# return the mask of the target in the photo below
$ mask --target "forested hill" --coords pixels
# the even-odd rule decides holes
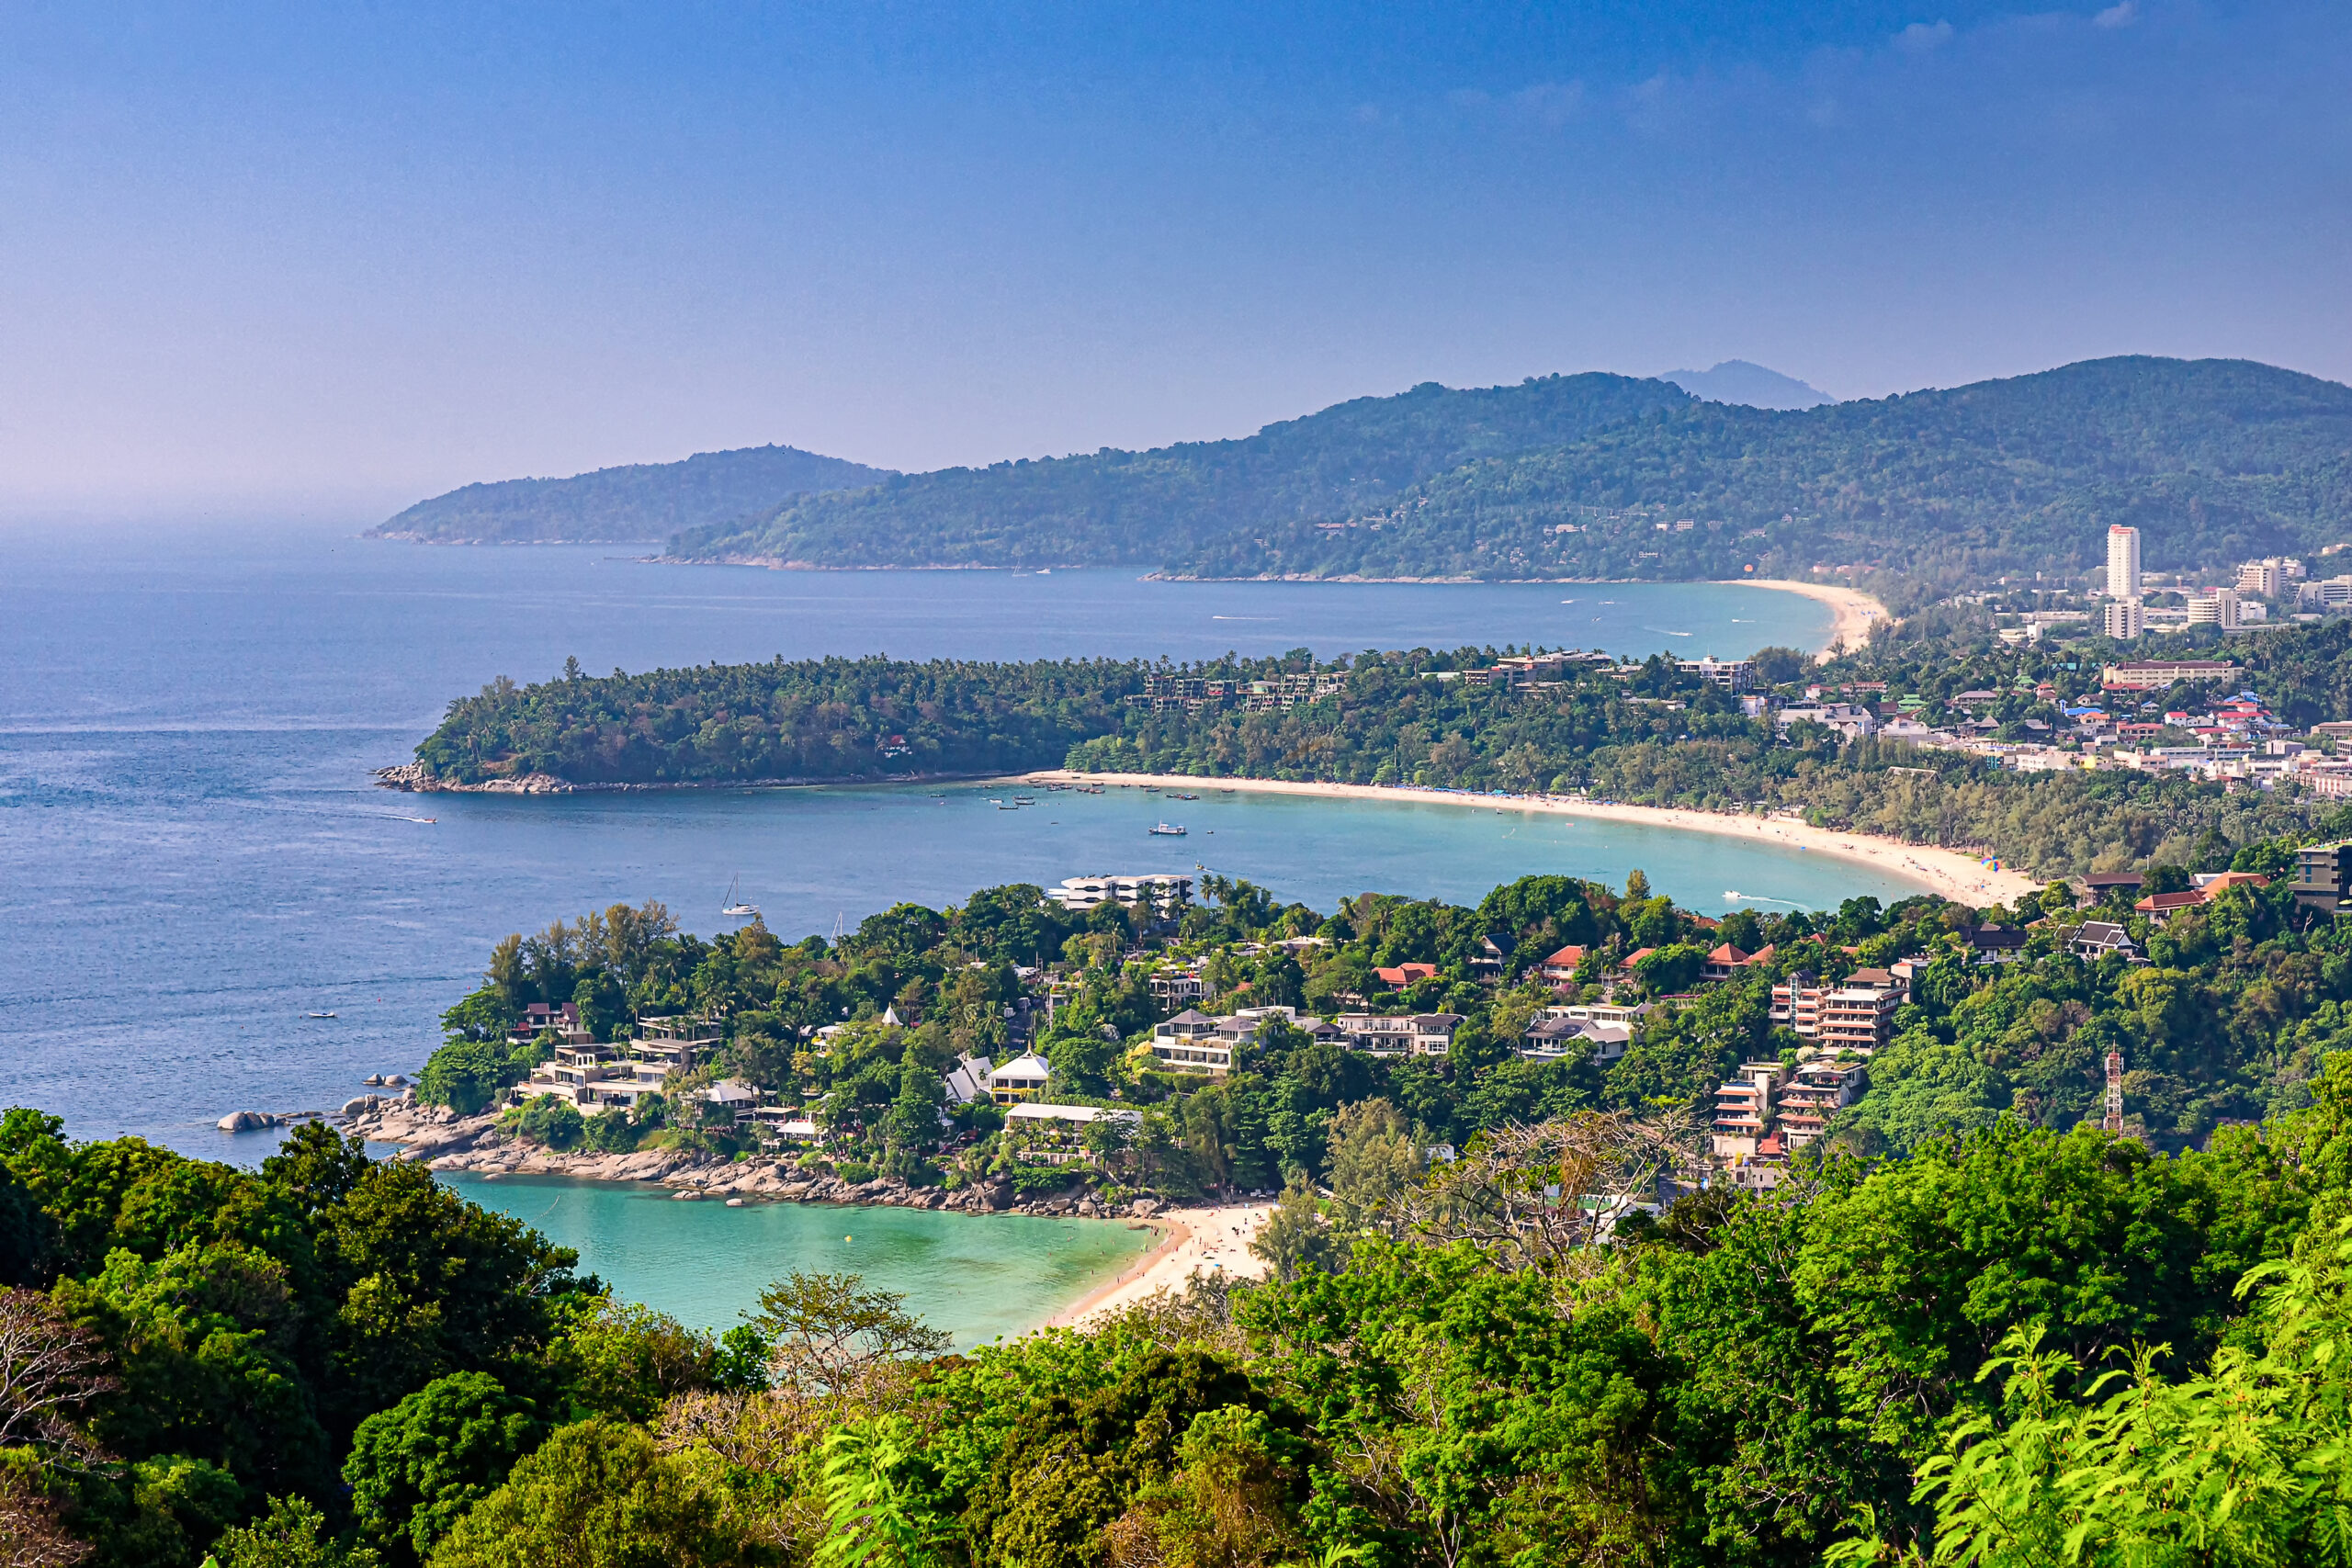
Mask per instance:
[[[1651,412],[1689,406],[1690,396],[1666,382],[1590,373],[1534,378],[1518,385],[1457,391],[1429,382],[1396,396],[1359,399],[1236,439],[1182,444],[1137,453],[1120,450],[897,477],[865,491],[808,496],[757,522],[689,530],[672,542],[672,554],[698,558],[757,559],[818,567],[951,566],[1025,567],[1164,562],[1194,555],[1222,537],[1383,506],[1413,484],[1471,462],[1555,446]]]
[[[1222,540],[1173,565],[1202,575],[1309,574],[1710,578],[1855,563],[1948,581],[2020,571],[2083,572],[2103,559],[2105,530],[2117,522],[2143,529],[2143,558],[2153,570],[2192,570],[2270,553],[2301,553],[2352,536],[2352,388],[2248,362],[2130,358],[2086,362],[2036,375],[1789,412],[1708,403],[1628,423],[1564,446],[1466,466],[1428,481],[1387,509],[1357,512],[1342,527],[1302,527]]]
[[[1581,375],[1472,393],[1425,386],[1399,398],[1355,401],[1242,441],[945,471],[794,502],[757,527],[702,529],[673,542],[674,553],[829,566],[1150,564],[1184,576],[1707,578],[1801,572],[1819,564],[1862,564],[1941,583],[2025,570],[2076,575],[2098,564],[2110,523],[2138,525],[2151,570],[2198,570],[2267,553],[2301,553],[2352,536],[2352,388],[2250,362],[2121,357],[1959,388],[1783,412],[1699,401],[1663,383]]]
[[[413,505],[369,532],[368,536],[452,543],[613,542],[656,541],[678,531],[769,512],[789,499],[811,492],[868,485],[890,476],[890,471],[778,445],[695,455],[681,462],[621,466],[563,479],[522,479],[469,485]]]

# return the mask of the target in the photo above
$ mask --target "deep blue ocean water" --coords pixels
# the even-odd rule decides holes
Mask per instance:
[[[0,1102],[54,1109],[79,1136],[133,1131],[196,1154],[249,1159],[266,1144],[211,1131],[226,1110],[332,1108],[370,1071],[414,1070],[437,1039],[436,1014],[470,987],[496,937],[619,900],[664,899],[690,929],[710,932],[731,878],[788,940],[907,898],[944,904],[980,886],[1103,870],[1214,868],[1324,908],[1369,888],[1465,898],[1530,871],[1569,871],[1621,882],[1631,866],[1694,908],[1721,908],[1724,889],[1815,905],[1902,890],[1849,864],[1718,838],[1421,804],[1318,802],[1216,794],[1183,806],[1186,840],[1151,840],[1143,829],[1174,807],[1131,791],[1001,813],[973,788],[701,792],[542,799],[400,795],[371,787],[368,770],[405,760],[447,701],[500,675],[546,679],[574,654],[592,671],[835,653],[1018,658],[1088,654],[1172,656],[1517,642],[1726,655],[1824,638],[1827,610],[1793,595],[1738,586],[1172,584],[1115,572],[808,574],[642,565],[610,548],[440,548],[355,540],[336,530],[207,526],[0,532]]]

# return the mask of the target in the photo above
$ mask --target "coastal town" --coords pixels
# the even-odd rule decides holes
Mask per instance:
[[[1608,1194],[1612,1216],[1659,1213],[1683,1191],[1775,1190],[1826,1140],[1871,1149],[1863,1106],[1876,1065],[1910,1025],[1920,987],[1954,990],[2035,973],[2120,976],[2170,955],[2187,932],[2259,901],[2327,919],[2352,895],[2352,841],[2303,846],[2275,871],[2096,873],[1983,912],[1928,895],[1884,910],[1860,898],[1835,916],[1702,916],[1649,895],[1637,872],[1623,891],[1553,877],[1499,889],[1476,912],[1371,897],[1328,919],[1239,886],[1159,874],[1073,875],[1055,888],[994,890],[998,912],[1070,922],[1059,961],[991,965],[957,946],[958,910],[943,919],[904,905],[831,953],[821,940],[786,951],[754,923],[711,950],[714,960],[806,952],[809,980],[870,970],[894,928],[934,943],[893,996],[859,1017],[800,1026],[720,1012],[599,1016],[578,1002],[526,1002],[490,1045],[453,1043],[413,1087],[355,1098],[339,1120],[440,1170],[661,1183],[684,1201],[826,1202],[1141,1220],[1163,1228],[1162,1264],[1204,1224],[1250,1237],[1273,1199],[1317,1164],[1308,1145],[1188,1149],[1187,1120],[1249,1083],[1328,1081],[1330,1115],[1348,1091],[1411,1099],[1427,1108],[1414,1163],[1442,1165],[1495,1113],[1626,1098],[1613,1076],[1674,1056],[1688,1102],[1673,1155],[1643,1189]],[[2084,1122],[2173,1147],[2203,1134],[2132,1100],[2120,1051],[2072,1091]],[[1231,1250],[1217,1268],[1259,1272],[1270,1258]],[[488,1081],[467,1081],[450,1057],[492,1062]],[[1481,1111],[1470,1102],[1505,1083],[1514,1098]],[[922,984],[922,965],[945,959],[939,984]],[[1696,1043],[1693,1025],[1740,1043]]]

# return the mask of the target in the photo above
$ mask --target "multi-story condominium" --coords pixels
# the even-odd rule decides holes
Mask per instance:
[[[1817,1139],[1835,1113],[1859,1098],[1866,1085],[1866,1065],[1860,1062],[1843,1062],[1823,1056],[1799,1065],[1788,1084],[1780,1090],[1777,1116],[1778,1130],[1788,1148],[1801,1147]]]
[[[2352,841],[2304,846],[2298,852],[2296,876],[2290,887],[2297,904],[2333,915],[2352,899]]]
[[[2109,596],[2118,599],[2135,599],[2141,597],[2141,544],[2139,531],[2133,527],[2118,525],[2110,526],[2108,536],[2107,575]]]
[[[1744,1063],[1736,1076],[1720,1086],[1716,1092],[1712,1134],[1713,1152],[1719,1157],[1753,1156],[1771,1127],[1776,1110],[1776,1096],[1785,1071],[1779,1062]]]
[[[1885,970],[1860,970],[1841,984],[1823,985],[1802,971],[1773,987],[1770,1010],[1770,1021],[1828,1047],[1871,1051],[1891,1040],[1892,1020],[1905,993],[1900,982]]]
[[[2141,599],[2134,597],[2111,601],[2103,607],[2103,632],[2108,638],[2120,641],[2134,640],[2144,635],[2146,628],[2144,606]]]
[[[1871,1052],[1890,1043],[1894,1012],[1900,1004],[1901,994],[1894,989],[1865,986],[1846,986],[1826,992],[1819,999],[1817,1038],[1825,1049]]]
[[[2211,625],[2225,630],[2238,629],[2241,623],[2241,608],[2236,589],[2218,588],[2193,595],[2188,599],[2188,622],[2189,626]]]

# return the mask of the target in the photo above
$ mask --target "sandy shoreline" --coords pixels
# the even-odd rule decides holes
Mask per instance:
[[[1249,1243],[1270,1212],[1271,1204],[1261,1203],[1168,1211],[1145,1222],[1160,1233],[1160,1240],[1141,1263],[1051,1317],[1046,1326],[1073,1326],[1097,1315],[1117,1311],[1145,1300],[1159,1290],[1180,1292],[1195,1271],[1254,1280],[1264,1277],[1264,1264],[1248,1251]]]
[[[1182,775],[1074,773],[1050,769],[1021,776],[1018,783],[1079,782],[1159,787],[1197,792],[1204,788],[1340,798],[1434,804],[1470,808],[1570,816],[1740,837],[1855,861],[1955,901],[1980,907],[2039,891],[2042,885],[2018,871],[1990,869],[1962,852],[1909,844],[1879,836],[1818,829],[1795,819],[1595,802],[1567,797],[1467,794],[1423,788]]]
[[[1868,640],[1872,627],[1893,618],[1883,604],[1868,594],[1849,587],[1796,580],[1740,579],[1746,584],[1795,593],[1829,605],[1833,612],[1833,623],[1827,641],[1817,652],[1818,660],[1826,663],[1841,649],[1860,649]]]

